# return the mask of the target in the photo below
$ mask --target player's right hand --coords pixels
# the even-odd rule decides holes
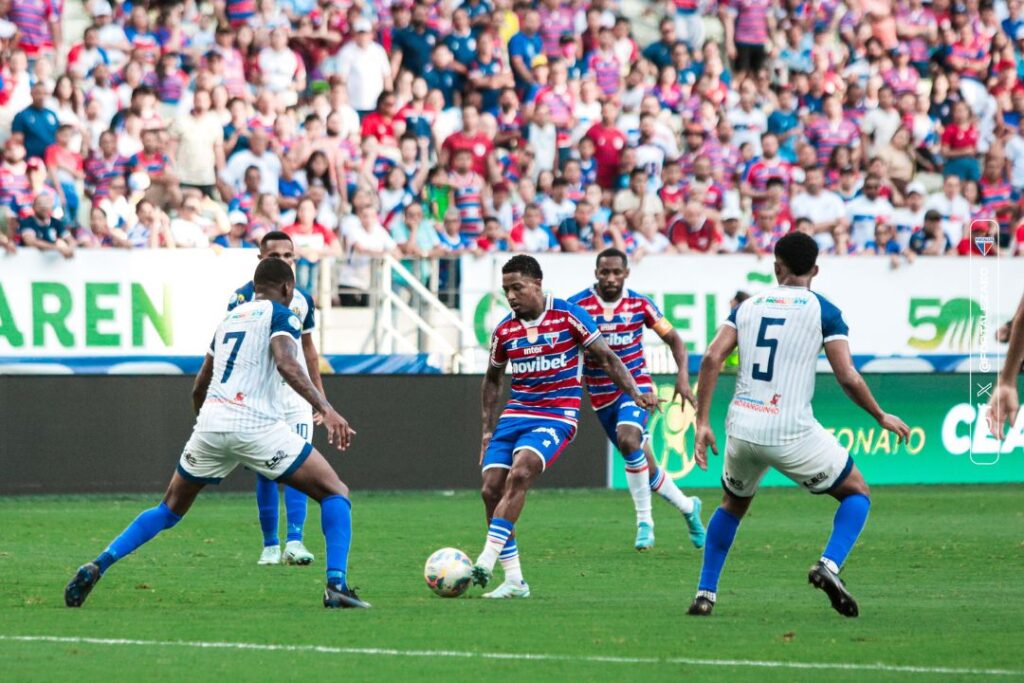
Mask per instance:
[[[478,464],[482,464],[484,456],[488,447],[493,434],[493,431],[485,431],[482,435],[481,443],[481,447]]]
[[[707,450],[709,447],[714,454],[718,456],[718,451],[714,432],[709,424],[698,424],[695,431],[695,439],[694,450],[695,460],[700,469],[707,471]]]
[[[1006,429],[1005,424],[1009,422],[1011,429],[1015,423],[1019,412],[1019,397],[1015,386],[999,384],[996,388],[988,405],[988,411],[987,418],[991,433],[1001,441],[1006,437]]]
[[[648,412],[652,412],[660,409],[660,405],[666,401],[657,397],[656,394],[640,392],[634,398],[634,402],[641,408]]]
[[[902,444],[907,442],[909,438],[910,429],[906,423],[897,416],[885,412],[878,421],[879,425],[885,429],[898,435],[898,443]]]
[[[342,451],[346,450],[349,446],[352,438],[356,433],[350,426],[345,418],[332,409],[323,415],[323,424],[327,430],[329,443]]]

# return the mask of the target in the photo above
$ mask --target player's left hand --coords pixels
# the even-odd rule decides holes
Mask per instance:
[[[694,452],[696,464],[703,470],[707,471],[707,450],[709,447],[714,455],[718,455],[718,451],[714,432],[709,424],[698,424],[695,431],[695,437]]]
[[[680,401],[680,407],[685,409],[685,403],[689,402],[692,407],[696,410],[697,406],[697,400],[687,380],[677,380],[672,397],[672,402]]]
[[[651,412],[659,410],[662,403],[666,403],[664,399],[660,399],[652,393],[638,393],[638,395],[633,398],[638,407],[642,408],[647,411]]]
[[[323,424],[324,418],[322,414],[317,411],[313,411],[313,420],[314,424],[318,426]]]
[[[1011,430],[1015,424],[1019,410],[1019,397],[1016,387],[1009,385],[999,384],[996,388],[988,405],[987,421],[991,432],[996,439],[1003,440],[1006,435],[1006,423],[1009,422]]]
[[[349,447],[352,437],[357,433],[350,426],[346,419],[331,408],[326,414],[322,415],[322,421],[328,432],[328,442],[339,450],[344,451]]]
[[[902,444],[907,442],[909,438],[910,429],[906,423],[897,416],[887,413],[882,415],[878,421],[879,425],[885,429],[898,435],[898,443]]]

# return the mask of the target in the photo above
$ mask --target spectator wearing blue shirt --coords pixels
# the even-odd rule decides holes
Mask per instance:
[[[672,18],[665,17],[659,24],[660,40],[651,44],[643,51],[642,56],[656,66],[659,71],[664,67],[672,64],[672,55],[675,45],[680,42],[677,37],[675,22]]]
[[[45,84],[39,81],[31,89],[32,104],[17,114],[13,119],[11,132],[22,134],[28,158],[44,158],[46,149],[56,142],[56,133],[60,124],[56,113],[45,107],[45,102],[49,93]]]
[[[471,65],[476,60],[477,40],[476,32],[471,28],[469,15],[464,7],[460,7],[453,13],[453,25],[452,32],[444,40],[444,44],[451,50],[454,61],[452,68],[463,76],[467,74]]]
[[[424,69],[423,77],[429,89],[440,91],[444,97],[445,108],[450,108],[459,104],[456,95],[461,89],[462,79],[452,67],[453,62],[451,50],[445,44],[438,44],[432,51],[431,63]]]
[[[417,3],[413,6],[410,23],[407,27],[395,30],[392,39],[392,73],[398,73],[398,65],[411,72],[416,76],[422,76],[424,71],[431,61],[432,50],[439,41],[437,32],[427,26],[427,9],[425,5]]]
[[[62,222],[53,217],[54,203],[50,193],[39,193],[32,202],[32,214],[19,222],[18,231],[23,244],[27,247],[37,248],[41,251],[56,251],[67,259],[74,257],[74,242]]]
[[[776,135],[779,141],[779,157],[789,163],[797,163],[796,142],[800,134],[800,124],[794,96],[789,86],[782,86],[778,93],[778,106],[767,119],[767,131]]]
[[[595,229],[592,219],[593,210],[589,203],[582,201],[576,205],[573,215],[563,220],[558,227],[558,238],[563,251],[568,252],[589,251],[594,248],[595,236]]]
[[[540,26],[540,16],[538,11],[534,9],[529,9],[522,20],[520,32],[513,35],[509,42],[509,50],[510,64],[514,73],[516,88],[522,93],[535,83],[535,79],[532,69],[535,58],[543,53],[543,43],[538,31]]]
[[[249,224],[248,217],[242,211],[234,211],[229,214],[230,229],[228,233],[219,235],[213,240],[213,244],[225,248],[255,248],[259,245],[249,237]]]

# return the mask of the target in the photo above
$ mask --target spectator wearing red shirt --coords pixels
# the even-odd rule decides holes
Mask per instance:
[[[751,198],[753,212],[757,211],[763,206],[768,195],[768,182],[776,178],[783,183],[783,189],[788,193],[793,180],[793,170],[790,164],[781,159],[778,155],[778,138],[772,133],[765,133],[761,135],[762,154],[761,158],[751,164],[741,183],[740,190],[741,194]]]
[[[319,263],[322,258],[329,256],[341,256],[341,245],[334,233],[316,222],[317,206],[313,199],[306,197],[299,202],[296,213],[296,222],[283,230],[291,237],[296,250],[296,286],[305,291],[316,291]]]
[[[614,101],[608,100],[602,104],[601,113],[601,120],[593,125],[584,136],[593,141],[595,148],[594,156],[597,166],[597,183],[604,189],[614,189],[619,172],[619,167],[623,150],[627,145],[627,137],[617,125],[619,110],[618,106]]]
[[[964,180],[978,180],[980,176],[980,165],[977,158],[979,133],[977,127],[971,119],[971,112],[966,102],[960,101],[953,104],[952,113],[952,121],[943,131],[941,138],[941,148],[945,163],[943,170],[944,175],[954,175]]]
[[[487,179],[494,179],[500,176],[497,170],[494,154],[494,141],[480,129],[480,114],[475,106],[467,105],[462,108],[462,130],[451,134],[443,141],[440,156],[440,164],[451,170],[456,153],[463,150],[469,151],[472,156],[472,171],[477,174]]]
[[[690,201],[683,207],[683,212],[672,219],[668,227],[668,237],[671,243],[681,252],[691,252],[707,253],[716,251],[717,246],[721,239],[715,222],[706,216],[702,204],[696,201]]]
[[[385,91],[379,96],[376,109],[364,117],[361,126],[361,135],[364,139],[373,138],[380,146],[398,149],[397,140],[400,136],[400,132],[404,132],[404,119],[398,124],[402,131],[396,130],[396,121],[395,117],[396,101],[395,95],[389,91]]]
[[[44,159],[52,181],[62,196],[65,212],[72,224],[76,221],[79,207],[79,198],[77,188],[77,183],[85,179],[83,156],[71,147],[74,129],[71,125],[65,124],[58,128],[55,143],[47,148]]]

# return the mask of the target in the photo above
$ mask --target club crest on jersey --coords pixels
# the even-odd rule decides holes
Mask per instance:
[[[549,346],[554,347],[558,341],[559,335],[558,333],[546,333],[544,336]]]

